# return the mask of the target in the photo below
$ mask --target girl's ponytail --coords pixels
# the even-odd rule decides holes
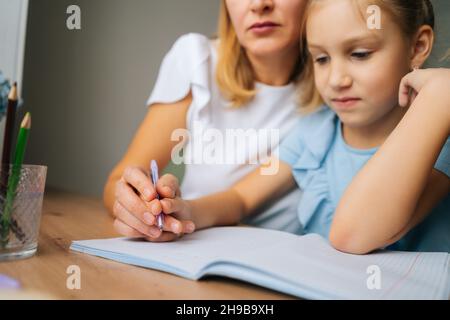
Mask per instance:
[[[434,29],[435,25],[435,18],[433,6],[430,0],[423,0],[423,11],[422,9],[423,15],[423,24],[429,25],[430,27]]]

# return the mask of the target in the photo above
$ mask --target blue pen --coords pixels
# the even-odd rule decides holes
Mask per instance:
[[[158,177],[158,168],[157,163],[154,159],[153,161],[152,159],[150,168],[153,185],[154,185],[156,191],[156,185],[159,178]],[[157,224],[158,228],[162,231],[163,230],[164,222],[164,214],[161,212],[157,217]],[[160,199],[158,192],[156,198],[159,199]]]

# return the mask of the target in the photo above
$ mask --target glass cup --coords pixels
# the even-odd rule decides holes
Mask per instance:
[[[0,261],[5,260],[11,260],[31,257],[36,253],[37,249],[43,199],[46,179],[47,167],[39,165],[23,165],[19,168],[12,165],[0,167]]]

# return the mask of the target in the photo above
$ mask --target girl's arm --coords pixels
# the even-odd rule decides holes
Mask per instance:
[[[412,87],[418,94],[405,116],[378,151],[357,175],[347,189],[336,210],[329,236],[333,246],[342,251],[358,254],[363,254],[397,241],[424,219],[431,210],[450,192],[450,178],[433,168],[443,146],[450,133],[450,70],[420,70],[408,75],[402,82],[400,98],[400,105],[405,105],[405,88]]]
[[[276,200],[295,188],[296,184],[292,174],[292,170],[289,165],[272,157],[272,161],[279,161],[279,169],[275,175],[262,175],[260,167],[242,179],[226,191],[207,196],[197,199],[188,201],[192,211],[193,219],[199,229],[213,226],[238,224],[244,218],[253,214],[263,207]]]
[[[196,230],[216,226],[237,224],[245,217],[255,213],[260,209],[274,201],[296,187],[296,184],[291,172],[291,167],[287,164],[272,157],[271,161],[279,161],[279,167],[274,175],[261,175],[261,167],[258,168],[225,191],[192,200],[182,200],[180,193],[175,199],[165,198],[159,201],[159,206],[155,212],[160,212],[161,210],[171,218],[180,222],[184,220],[193,220]],[[177,238],[177,234],[172,232],[164,232],[159,238],[147,238],[147,240],[156,242],[171,241]],[[175,192],[177,189],[178,181],[172,174],[162,176],[159,183],[173,186]]]

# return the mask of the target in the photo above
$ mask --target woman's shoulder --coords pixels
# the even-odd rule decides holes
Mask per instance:
[[[209,57],[211,53],[213,40],[202,34],[196,33],[189,33],[181,36],[176,40],[169,51],[168,56],[184,63],[186,62],[190,66],[195,65],[195,62],[200,63]]]
[[[181,36],[176,40],[169,51],[165,56],[160,67],[157,79],[152,92],[147,102],[147,106],[156,103],[172,103],[186,97],[194,83],[202,87],[208,87],[208,81],[210,70],[210,63],[208,63],[211,52],[211,40],[205,36],[197,33],[190,33]]]
[[[212,41],[212,39],[211,39],[205,35],[198,33],[190,32],[192,33],[187,33],[182,35],[178,37],[174,44],[176,45],[180,44],[189,45],[209,45]]]

